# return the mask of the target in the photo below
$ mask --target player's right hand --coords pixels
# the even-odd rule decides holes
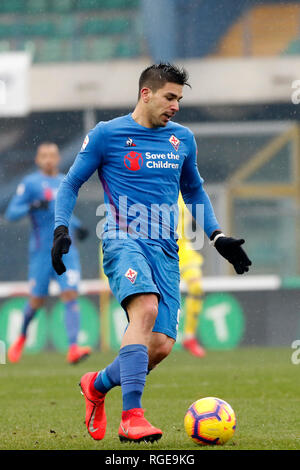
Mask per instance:
[[[68,232],[68,228],[64,225],[60,225],[55,229],[54,234],[53,246],[51,252],[52,260],[52,264],[54,269],[58,275],[62,274],[66,271],[66,267],[62,261],[62,256],[67,253],[72,242]]]

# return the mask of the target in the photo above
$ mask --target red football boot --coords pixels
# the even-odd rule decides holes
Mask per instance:
[[[188,351],[193,355],[201,358],[205,356],[206,354],[206,352],[204,348],[200,345],[195,337],[193,337],[185,340],[184,340],[182,344],[184,348]]]
[[[8,357],[9,361],[14,363],[18,362],[21,358],[22,354],[25,344],[26,340],[26,336],[24,335],[20,335],[14,343],[9,347],[8,352]]]
[[[76,345],[78,344],[74,344],[69,347],[69,348],[67,356],[67,361],[71,364],[76,364],[89,356],[91,352],[91,348],[87,346],[83,347]]]
[[[162,431],[159,429],[152,426],[144,417],[144,410],[140,408],[136,408],[126,411],[122,411],[122,418],[119,429],[119,438],[121,442],[125,441],[134,442],[154,442],[162,437]]]
[[[93,439],[98,440],[103,440],[106,430],[106,426],[107,422],[106,417],[104,403],[106,394],[104,394],[95,389],[94,384],[96,378],[99,372],[89,372],[82,376],[80,383],[81,391],[85,398],[86,408],[85,423],[87,427],[89,433]]]

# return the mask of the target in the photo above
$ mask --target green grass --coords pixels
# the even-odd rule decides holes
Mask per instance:
[[[300,365],[292,365],[290,357],[293,350],[282,348],[242,348],[234,351],[211,352],[203,359],[196,359],[184,352],[174,352],[155,370],[148,377],[143,399],[146,417],[165,432],[162,439],[154,444],[121,444],[117,436],[121,410],[121,391],[119,387],[112,390],[107,399],[108,428],[105,439],[99,442],[94,441],[88,434],[84,424],[84,400],[77,385],[81,376],[88,371],[98,370],[107,365],[115,355],[95,353],[86,361],[76,366],[68,366],[63,355],[52,352],[25,356],[19,364],[0,365],[0,449],[56,449],[63,450],[76,449],[97,450],[112,449],[133,450],[137,449],[178,450],[259,449],[300,449],[300,397]],[[232,440],[222,447],[199,447],[186,436],[183,425],[183,420],[186,410],[193,401],[206,396],[216,396],[229,402],[237,414],[237,430]]]

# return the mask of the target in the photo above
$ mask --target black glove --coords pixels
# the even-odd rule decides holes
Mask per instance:
[[[70,246],[72,242],[68,232],[68,227],[61,225],[55,229],[54,234],[53,246],[51,252],[52,260],[52,264],[54,269],[58,275],[62,274],[66,271],[66,267],[62,261],[62,255],[68,253]]]
[[[243,239],[236,239],[229,237],[224,236],[221,234],[221,236],[217,237],[221,232],[217,232],[219,233],[214,233],[211,239],[212,243],[220,254],[229,262],[233,265],[235,270],[237,274],[242,274],[249,271],[249,267],[252,263],[245,252],[240,246],[246,241]]]
[[[86,228],[82,227],[78,227],[76,230],[76,236],[79,241],[83,241],[84,240],[88,237],[89,233],[89,232]]]
[[[47,210],[49,205],[49,201],[47,200],[36,200],[30,204],[30,211],[38,209],[45,210]]]

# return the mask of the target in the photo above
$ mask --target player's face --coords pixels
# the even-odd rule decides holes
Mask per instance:
[[[39,168],[45,173],[49,175],[56,174],[58,170],[59,160],[60,162],[60,157],[58,149],[55,144],[45,145],[40,145],[37,152],[36,159],[36,163]]]
[[[169,121],[175,116],[179,109],[179,103],[182,98],[182,92],[183,86],[175,83],[170,83],[168,82],[161,88],[154,92],[150,91],[148,104],[149,118],[151,120],[153,127],[162,127],[166,126]]]

